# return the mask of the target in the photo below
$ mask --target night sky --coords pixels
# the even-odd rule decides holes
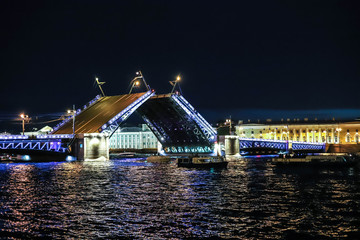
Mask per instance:
[[[2,1],[0,3],[0,67],[1,90],[0,113],[4,116],[9,113],[19,113],[24,111],[30,115],[61,112],[75,105],[80,107],[100,93],[94,85],[95,75],[107,83],[103,87],[107,95],[123,94],[129,92],[129,83],[137,70],[141,69],[150,86],[160,93],[170,92],[171,87],[168,82],[181,73],[182,79],[181,88],[186,99],[208,119],[225,118],[228,114],[245,116],[252,111],[273,110],[277,112],[297,110],[315,112],[319,109],[331,111],[335,109],[353,109],[354,116],[360,116],[360,1],[354,1],[184,1],[73,1]]]

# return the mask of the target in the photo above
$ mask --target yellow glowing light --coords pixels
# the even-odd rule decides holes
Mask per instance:
[[[23,118],[26,116],[23,114],[21,114],[20,117]]]
[[[180,75],[178,75],[176,80],[178,81],[182,80],[181,79]]]
[[[136,81],[135,84],[137,86],[141,85],[140,84],[139,81]]]

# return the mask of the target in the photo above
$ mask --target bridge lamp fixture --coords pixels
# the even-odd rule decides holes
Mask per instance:
[[[134,81],[135,80],[141,77],[137,77],[135,78],[134,78],[132,86],[131,87],[129,94],[131,93],[134,87],[139,87],[140,86],[140,82],[138,81]]]
[[[179,84],[177,83],[181,81],[181,79],[180,75],[178,75],[175,80],[176,81],[169,81],[169,82],[173,87],[171,93],[173,93],[176,87],[177,84]]]
[[[99,82],[99,78],[97,77],[95,77],[95,80],[98,86],[101,91],[103,97],[105,97],[105,94],[101,86],[102,85],[106,83],[104,82]]]
[[[67,110],[68,115],[72,115],[73,117],[72,126],[73,134],[75,134],[75,118],[76,114],[75,105],[73,105],[73,109],[71,110]]]
[[[137,71],[136,73],[136,77],[132,79],[131,83],[130,81],[131,88],[129,93],[130,95],[132,91],[134,86],[138,86],[140,85],[140,81],[137,80],[140,79],[141,79],[145,86],[148,92],[149,90],[150,92],[150,87],[146,82],[144,77],[141,71]]]
[[[21,115],[20,113],[20,117],[22,120],[22,135],[24,135],[25,127],[25,121],[29,121],[30,120],[29,116],[22,113]]]

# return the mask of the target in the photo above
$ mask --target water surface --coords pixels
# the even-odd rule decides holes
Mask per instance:
[[[360,171],[356,168],[332,169],[305,168],[279,169],[266,159],[237,159],[233,158],[225,170],[202,170],[178,168],[175,163],[166,164],[148,163],[141,159],[133,159],[86,162],[65,162],[0,164],[0,239],[30,239],[37,238],[50,239],[116,239],[124,237],[131,239],[175,239],[198,238],[281,239],[360,239]]]

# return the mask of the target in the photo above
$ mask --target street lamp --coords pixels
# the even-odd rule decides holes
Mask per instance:
[[[138,81],[134,81],[130,90],[129,95],[131,93],[134,87],[135,85],[135,87],[139,87],[140,86],[140,82]]]
[[[148,86],[145,80],[144,76],[143,76],[141,71],[137,71],[136,74],[137,76],[129,83],[133,85],[132,86],[129,93],[130,95],[134,86],[138,86],[140,85],[140,81],[139,83],[138,79],[141,79],[143,82],[148,92],[150,89],[149,84]]]
[[[29,122],[28,121],[30,120],[29,116],[22,113],[20,116],[20,117],[22,120],[22,135],[24,135],[25,127],[25,121]]]
[[[98,77],[95,77],[95,80],[98,86],[101,91],[103,97],[105,97],[105,94],[101,86],[102,85],[106,83],[104,82],[99,82],[99,81]]]
[[[171,93],[173,93],[175,89],[175,88],[179,81],[180,83],[181,79],[180,75],[178,75],[175,81],[169,81],[170,83],[173,87]]]
[[[73,117],[73,124],[72,128],[73,132],[73,135],[75,135],[75,113],[76,115],[75,105],[73,105],[73,109],[71,110],[69,110],[67,111],[68,115],[71,115],[72,113]]]

